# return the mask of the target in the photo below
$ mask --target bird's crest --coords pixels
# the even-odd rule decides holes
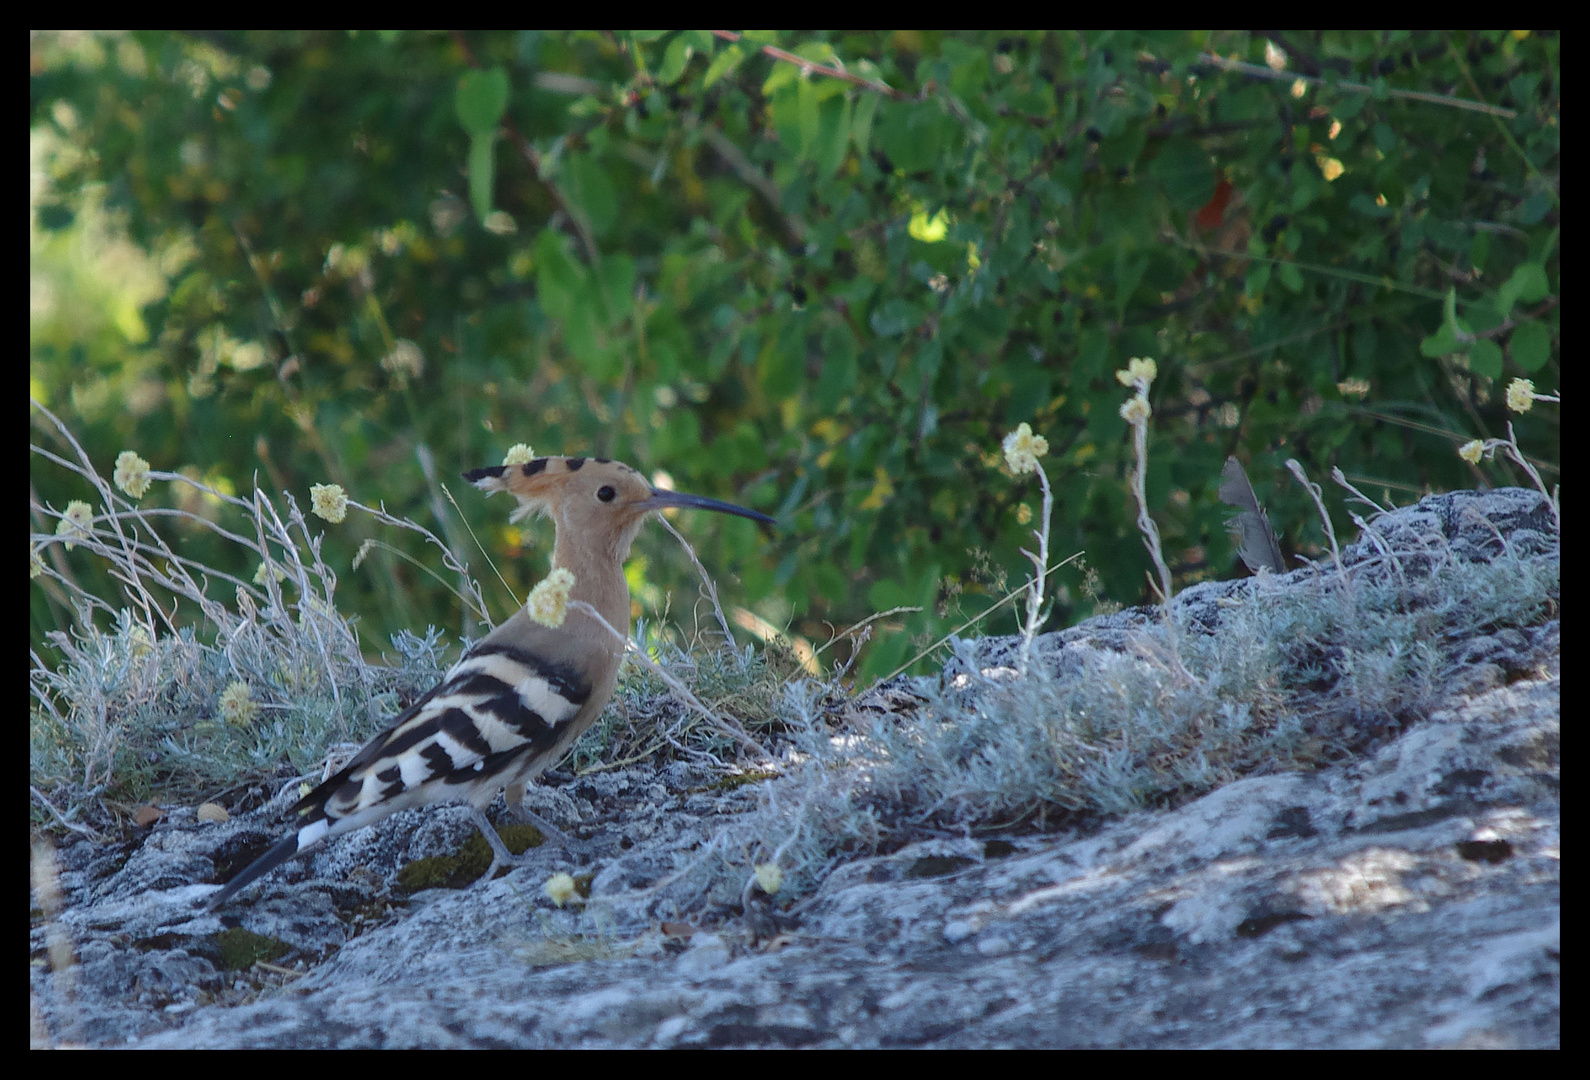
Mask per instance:
[[[486,493],[505,491],[517,498],[518,506],[510,515],[509,521],[518,522],[533,514],[549,514],[559,491],[572,475],[592,464],[634,475],[635,479],[641,479],[639,473],[629,466],[609,459],[578,457],[541,457],[518,465],[506,465],[475,469],[464,473],[464,478]]]

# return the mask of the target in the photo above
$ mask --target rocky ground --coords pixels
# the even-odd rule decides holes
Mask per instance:
[[[600,773],[539,789],[537,812],[594,837],[579,854],[543,844],[525,867],[477,888],[397,892],[398,875],[418,859],[454,854],[473,831],[461,809],[404,812],[277,873],[215,915],[202,910],[221,866],[280,830],[267,811],[220,824],[173,817],[120,847],[72,843],[55,852],[58,878],[32,893],[31,979],[35,1044],[173,1047],[1217,1047],[1546,1047],[1560,1044],[1560,626],[1555,603],[1536,626],[1502,628],[1456,644],[1441,701],[1362,754],[1315,771],[1246,776],[1180,806],[1085,822],[1069,831],[934,839],[838,865],[814,896],[777,915],[763,901],[670,922],[645,890],[782,777],[734,786],[701,766],[677,763]],[[1540,495],[1512,490],[1435,496],[1375,522],[1381,543],[1403,531],[1481,556],[1503,541],[1557,560],[1555,527]],[[1046,638],[1038,655],[1062,668],[1068,649],[1105,647],[1153,614],[1131,611]],[[585,907],[555,908],[540,885],[558,870],[589,880]],[[1212,612],[1243,582],[1200,585],[1177,600]],[[895,684],[861,703],[875,710],[911,708],[911,684]],[[996,670],[1012,645],[990,640],[980,654]],[[1374,558],[1373,544],[1360,544],[1344,560]]]

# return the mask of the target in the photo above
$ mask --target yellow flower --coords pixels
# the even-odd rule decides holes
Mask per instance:
[[[1037,471],[1038,467],[1037,458],[1047,454],[1049,448],[1045,437],[1033,435],[1028,423],[1022,422],[1015,431],[1007,435],[1003,441],[1002,446],[1006,463],[1013,472],[1018,474]]]
[[[90,504],[81,500],[72,500],[56,526],[54,534],[87,541],[90,537],[90,526],[93,514]],[[75,544],[69,540],[64,544],[68,551],[75,550]]]
[[[1333,141],[1338,137],[1342,129],[1341,121],[1333,119],[1331,126],[1328,133],[1328,138]]]
[[[1141,393],[1134,396],[1121,406],[1119,410],[1120,416],[1130,424],[1135,425],[1145,423],[1151,414],[1151,407],[1147,399]]]
[[[887,471],[881,466],[876,466],[875,471],[875,481],[871,490],[859,505],[858,510],[875,510],[880,509],[894,496],[895,488]]]
[[[764,893],[771,896],[778,892],[782,884],[782,870],[776,863],[768,863],[755,866],[755,875],[758,883]]]
[[[30,546],[30,579],[40,576],[45,571],[45,566],[39,553],[39,549],[35,546]]]
[[[1343,175],[1345,168],[1340,160],[1322,155],[1317,157],[1317,163],[1326,181],[1333,181]]]
[[[1271,41],[1266,40],[1265,45],[1265,63],[1272,70],[1276,72],[1284,71],[1287,67],[1287,58],[1284,52]]]
[[[526,443],[517,443],[508,450],[503,460],[503,466],[508,467],[525,464],[535,459],[532,448]]]
[[[512,235],[516,233],[518,228],[517,223],[511,215],[504,211],[498,210],[489,214],[483,222],[483,226],[487,231],[500,236]]]
[[[417,378],[423,373],[424,365],[423,353],[415,343],[406,339],[400,339],[395,342],[393,350],[380,360],[380,366],[394,375]]]
[[[1533,381],[1521,378],[1514,378],[1506,390],[1506,400],[1508,409],[1517,413],[1524,413],[1530,410],[1533,404],[1535,389]]]
[[[1307,83],[1302,77],[1295,80],[1290,89],[1291,96],[1295,99],[1299,99],[1303,97],[1307,90]]]
[[[1338,391],[1345,397],[1365,397],[1370,391],[1371,387],[1367,380],[1361,378],[1353,377],[1344,380],[1336,384]]]
[[[261,562],[252,578],[254,585],[265,587],[268,573],[277,581],[285,580],[286,574],[281,568],[272,563]]]
[[[1485,446],[1482,440],[1476,439],[1465,444],[1458,449],[1458,455],[1464,460],[1471,464],[1478,464],[1483,454]]]
[[[222,718],[229,723],[246,726],[257,715],[258,707],[251,699],[249,687],[241,681],[232,681],[222,692],[219,699],[219,705]]]
[[[949,221],[946,209],[941,208],[931,219],[923,208],[915,211],[908,224],[908,232],[913,238],[926,243],[935,243],[943,241],[947,234]]]
[[[142,458],[134,451],[126,450],[118,455],[113,473],[113,480],[117,487],[136,499],[145,494],[151,483],[149,476],[150,463]]]
[[[311,486],[312,512],[333,524],[342,522],[346,518],[347,497],[340,485],[332,484]]]
[[[1157,363],[1150,357],[1134,358],[1129,359],[1128,368],[1115,371],[1118,382],[1127,387],[1135,387],[1141,392],[1145,392],[1157,376]]]
[[[562,625],[566,617],[566,608],[570,593],[576,581],[574,575],[565,568],[557,567],[530,592],[526,606],[531,618],[542,625],[555,628]]]
[[[1032,520],[1032,510],[1027,504],[1023,503],[1016,506],[1015,515],[1018,523],[1024,525],[1028,523]]]
[[[562,907],[577,895],[577,888],[573,877],[567,873],[558,873],[550,877],[543,885],[543,891],[557,906]]]

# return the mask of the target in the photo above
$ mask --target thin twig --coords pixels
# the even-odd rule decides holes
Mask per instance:
[[[698,573],[720,626],[727,647],[738,655],[735,645],[735,641],[720,603],[715,585],[688,541],[665,517],[659,515],[658,519],[683,547]]]
[[[760,45],[760,51],[771,58],[796,64],[806,73],[815,73],[843,80],[898,100],[905,100],[907,95],[881,82],[876,82],[840,69],[823,65],[770,45]],[[730,42],[740,42],[744,36],[737,32],[725,30],[711,30],[713,35]]]
[[[654,661],[630,639],[615,628],[590,604],[584,601],[570,600],[567,606],[581,611],[594,619],[621,643],[622,647],[675,692],[683,702],[703,715],[715,729],[733,739],[760,756],[767,756],[767,751],[738,726],[720,717],[703,703],[681,682]]]
[[[1333,560],[1342,580],[1347,580],[1332,522],[1323,502],[1322,489],[1309,480],[1301,464],[1294,458],[1289,458],[1285,463],[1287,468],[1309,493],[1316,506],[1317,511],[1325,527],[1331,548]]]
[[[1315,87],[1328,86],[1341,91],[1364,94],[1375,94],[1375,87],[1365,84],[1343,81],[1331,82],[1323,78],[1298,74],[1284,70],[1277,72],[1265,66],[1229,59],[1207,53],[1200,57],[1199,66],[1271,81],[1302,82]],[[1517,111],[1484,103],[1447,95],[1388,88],[1388,95],[1393,98],[1443,105],[1464,110],[1482,113],[1510,120],[1516,117]]]

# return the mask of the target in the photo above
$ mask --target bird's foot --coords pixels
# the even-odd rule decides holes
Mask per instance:
[[[511,869],[526,865],[530,860],[529,852],[519,855],[512,855],[499,833],[482,809],[470,807],[476,826],[493,852],[493,859],[485,874],[477,881],[488,882],[494,879],[499,869]],[[550,841],[582,861],[588,861],[596,855],[598,846],[597,841],[577,839],[551,825],[529,810],[520,807],[509,810],[524,818],[542,834],[546,841]]]

